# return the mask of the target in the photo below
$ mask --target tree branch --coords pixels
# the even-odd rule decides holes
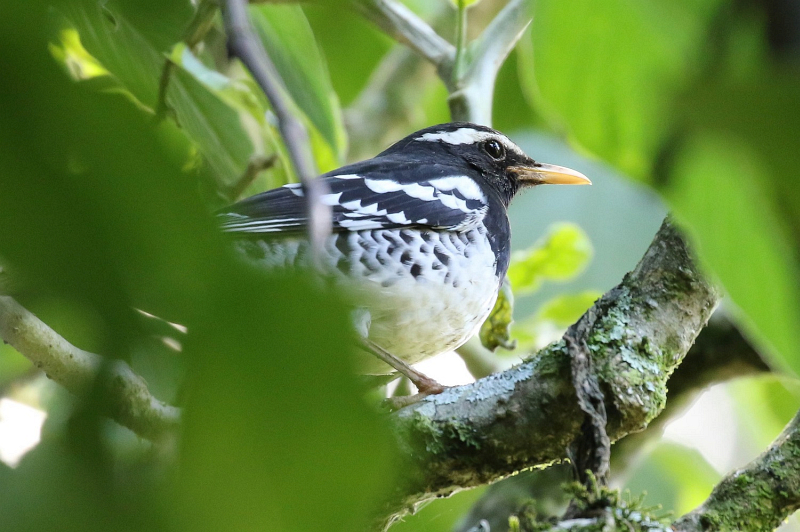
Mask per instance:
[[[321,196],[328,192],[325,183],[315,179],[317,172],[306,129],[291,111],[285,88],[278,72],[261,42],[256,36],[250,23],[247,11],[247,0],[224,0],[222,10],[230,51],[246,66],[267,97],[277,118],[279,129],[291,161],[305,192],[309,237],[316,260],[331,229],[331,208],[320,201]]]
[[[79,397],[85,395],[101,374],[106,409],[109,416],[141,436],[153,440],[158,440],[172,433],[180,421],[180,410],[158,400],[151,395],[144,380],[133,372],[124,361],[113,361],[73,346],[44,323],[9,296],[0,296],[0,337],[47,374],[48,377]]]
[[[762,374],[770,370],[759,354],[724,315],[723,309],[718,309],[698,336],[684,360],[670,378],[666,408],[645,430],[625,437],[613,446],[611,466],[615,476],[623,474],[640,450],[646,447],[646,443],[661,436],[664,426],[677,415],[708,386],[740,377]],[[566,504],[567,494],[559,487],[570,479],[570,466],[563,464],[540,470],[529,471],[493,484],[472,508],[455,532],[465,532],[482,520],[486,520],[492,530],[506,526],[509,516],[521,514],[524,505],[535,504],[536,514],[544,517],[557,514],[559,508]]]
[[[565,449],[578,433],[584,416],[577,403],[571,380],[570,359],[563,339],[540,351],[535,357],[503,373],[491,375],[472,384],[451,389],[394,413],[394,429],[406,462],[406,480],[385,507],[385,525],[421,502],[493,481],[527,468],[565,458]],[[702,278],[677,230],[666,220],[638,266],[616,287],[602,297],[591,310],[597,318],[588,333],[587,345],[606,397],[609,436],[613,441],[645,427],[665,406],[667,379],[683,358],[718,302],[718,293]]]

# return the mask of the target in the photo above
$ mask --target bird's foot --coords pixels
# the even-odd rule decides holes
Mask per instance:
[[[402,408],[416,403],[428,396],[442,393],[447,387],[428,377],[423,374],[417,373],[424,378],[424,382],[413,382],[419,389],[418,393],[412,395],[391,397],[384,400],[383,403],[389,410],[394,411],[398,410]]]
[[[365,348],[381,360],[395,369],[401,374],[408,378],[410,382],[416,386],[419,392],[415,395],[397,398],[399,399],[416,398],[406,404],[412,404],[427,396],[442,393],[446,387],[419,371],[415,369],[403,360],[398,358],[367,338],[363,338],[362,341]]]

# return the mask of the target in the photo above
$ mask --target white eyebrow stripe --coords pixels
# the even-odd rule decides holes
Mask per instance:
[[[426,133],[420,136],[415,138],[415,140],[428,141],[432,142],[439,141],[453,145],[472,144],[491,139],[499,140],[507,149],[525,157],[525,153],[515,144],[502,134],[482,131],[466,127],[450,131],[437,133],[433,132]]]
[[[456,190],[466,199],[477,200],[486,203],[486,198],[483,192],[475,181],[465,176],[452,176],[429,180],[429,184],[439,191],[444,192]]]

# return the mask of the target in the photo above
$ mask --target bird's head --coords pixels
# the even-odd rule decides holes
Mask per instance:
[[[591,184],[590,180],[579,172],[563,167],[536,161],[524,153],[522,149],[500,132],[487,127],[465,122],[453,122],[430,127],[419,131],[398,142],[384,153],[402,151],[407,154],[416,152],[422,155],[431,156],[442,165],[465,166],[471,170],[470,175],[499,192],[501,198],[507,204],[520,189],[543,184]]]

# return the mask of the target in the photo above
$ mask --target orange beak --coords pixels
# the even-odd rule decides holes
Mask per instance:
[[[516,174],[522,184],[526,185],[555,184],[583,185],[592,185],[591,181],[583,174],[574,170],[564,167],[543,163],[535,163],[535,165],[527,166],[515,166],[507,169]]]

